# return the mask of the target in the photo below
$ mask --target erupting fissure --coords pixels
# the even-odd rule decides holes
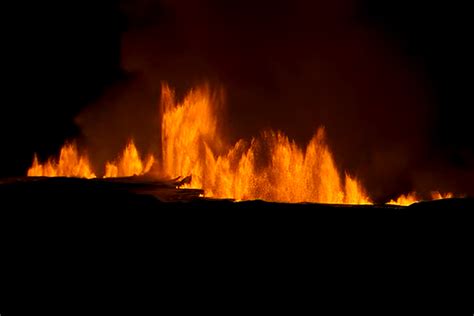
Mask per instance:
[[[219,132],[218,123],[218,110],[223,102],[222,92],[214,92],[206,85],[191,90],[181,102],[177,102],[173,90],[167,85],[163,83],[160,107],[162,120],[161,125],[162,149],[159,161],[152,154],[143,161],[133,141],[129,142],[120,156],[114,162],[107,162],[103,177],[122,177],[145,174],[151,170],[153,164],[159,176],[172,178],[192,175],[192,181],[182,187],[203,188],[207,197],[228,198],[239,200],[259,199],[282,202],[306,202],[360,204],[371,204],[371,201],[361,183],[351,175],[339,171],[329,148],[325,141],[325,133],[323,128],[319,128],[306,147],[302,148],[282,132],[267,130],[248,141],[240,140],[233,144],[227,144]],[[35,154],[32,166],[28,169],[28,176],[59,176],[92,178],[96,177],[86,155],[80,155],[74,143],[67,143],[61,150],[58,161],[51,158],[42,165]],[[414,193],[391,201],[389,203],[405,205],[418,201]],[[439,194],[432,198],[443,198],[452,196]]]
[[[306,202],[368,204],[370,200],[357,180],[347,175],[342,179],[331,153],[325,142],[324,129],[319,129],[306,147],[302,149],[281,132],[267,131],[247,142],[242,139],[233,145],[226,145],[218,130],[216,109],[222,101],[219,94],[212,94],[207,86],[192,90],[181,103],[176,103],[173,92],[164,84],[161,103],[162,115],[162,172],[171,177],[190,174],[194,177],[189,187],[203,188],[209,197],[232,198],[239,200],[258,199],[283,202]],[[268,157],[262,166],[262,152],[266,152]]]
[[[43,164],[39,163],[37,156],[35,154],[32,166],[27,171],[27,176],[38,176],[55,177],[59,176],[68,177],[95,178],[97,177],[92,171],[87,155],[79,153],[76,145],[73,141],[72,143],[66,143],[61,149],[59,159],[50,158]],[[144,174],[150,170],[153,164],[155,159],[153,155],[149,156],[145,162],[141,158],[132,139],[126,146],[120,157],[115,162],[106,162],[104,177],[124,177]]]
[[[27,174],[29,176],[44,176],[49,177],[62,176],[71,177],[94,178],[96,177],[90,166],[88,156],[79,154],[75,143],[67,143],[61,148],[59,158],[57,161],[55,159],[51,158],[43,164],[39,163],[38,159],[36,155],[34,157],[32,166],[28,169]]]
[[[126,146],[122,154],[117,161],[113,162],[107,162],[105,168],[105,178],[116,177],[124,177],[136,175],[141,175],[149,172],[155,160],[154,155],[149,155],[145,161],[142,161],[133,140],[131,140]]]

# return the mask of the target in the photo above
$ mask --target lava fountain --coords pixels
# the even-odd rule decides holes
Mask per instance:
[[[216,110],[219,106],[219,95],[212,94],[207,86],[191,90],[181,103],[175,101],[174,93],[167,85],[163,85],[161,105],[162,117],[162,171],[169,176],[192,175],[192,181],[188,187],[203,188],[207,196],[219,198],[233,198],[238,200],[261,199],[269,201],[367,204],[371,202],[359,181],[346,174],[343,178],[337,169],[332,155],[325,141],[324,129],[320,128],[305,148],[300,147],[280,131],[264,130],[259,137],[253,138],[249,141],[241,140],[230,146],[226,146],[217,128],[218,119]],[[266,151],[269,157],[262,167],[259,155],[262,151]],[[228,147],[225,151],[222,147]]]
[[[325,131],[323,127],[318,128],[306,146],[300,146],[281,131],[266,130],[249,140],[240,139],[233,144],[228,144],[219,129],[219,110],[223,104],[223,91],[212,91],[208,85],[203,85],[190,90],[182,101],[177,101],[174,92],[167,84],[163,84],[159,110],[161,115],[161,152],[158,160],[152,154],[143,160],[132,139],[115,161],[107,162],[103,177],[124,177],[148,173],[153,165],[160,177],[174,178],[191,176],[190,181],[182,187],[203,189],[207,197],[246,200],[262,199],[267,201],[286,202],[307,202],[349,204],[371,204],[371,200],[359,180],[346,172],[339,171],[326,141]],[[52,158],[41,164],[35,154],[32,166],[28,170],[28,176],[58,176],[92,178],[96,177],[85,154],[79,154],[77,147],[74,143],[66,143],[61,150],[58,161]],[[390,204],[407,205],[419,200],[414,192],[389,202]],[[452,197],[451,193],[445,194],[437,193],[432,195],[432,199]]]
[[[71,177],[92,178],[96,177],[91,168],[88,157],[79,153],[75,143],[67,143],[60,149],[59,159],[49,158],[48,161],[43,164],[39,163],[37,156],[35,154],[32,165],[28,170],[26,175],[30,176],[40,176],[53,177],[60,176]]]

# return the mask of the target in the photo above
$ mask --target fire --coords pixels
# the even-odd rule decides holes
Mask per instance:
[[[454,196],[454,194],[449,192],[444,194],[439,192],[440,191],[435,191],[431,193],[431,196],[433,200],[444,199],[453,198]]]
[[[145,160],[147,161],[142,161],[133,140],[131,140],[126,146],[122,154],[116,162],[107,162],[106,164],[104,177],[125,177],[129,176],[140,175],[148,172],[151,168],[155,160],[152,154]]]
[[[183,175],[192,175],[192,180],[188,187],[203,188],[207,197],[232,198],[239,200],[260,199],[271,201],[369,204],[370,200],[359,182],[347,174],[343,179],[337,168],[331,153],[325,142],[324,129],[320,128],[305,148],[300,147],[281,132],[265,131],[258,137],[251,139],[249,143],[242,140],[227,147],[218,132],[216,110],[219,106],[219,96],[212,95],[206,86],[191,91],[180,104],[175,101],[174,94],[168,86],[164,85],[161,106],[163,119],[162,124],[162,150],[163,162],[162,167],[164,174],[173,177]],[[264,164],[259,160],[262,153],[266,153],[269,157]]]
[[[219,198],[232,198],[238,200],[258,199],[281,202],[307,202],[353,204],[372,204],[360,181],[347,173],[342,173],[337,167],[332,154],[327,144],[324,128],[319,128],[306,146],[300,146],[281,131],[265,130],[260,135],[249,140],[239,140],[233,144],[228,144],[219,132],[218,112],[223,102],[223,93],[219,91],[215,93],[206,85],[191,90],[181,102],[176,101],[173,90],[163,83],[160,107],[161,115],[161,158],[158,162],[153,155],[149,155],[146,159],[142,159],[132,139],[115,161],[105,163],[104,177],[126,177],[148,173],[154,164],[162,176],[171,178],[192,176],[181,187],[204,188],[205,196]],[[61,149],[58,161],[50,158],[42,165],[35,154],[32,166],[28,170],[28,176],[58,176],[92,178],[97,177],[90,167],[88,156],[79,154],[75,143],[66,143]],[[392,200],[387,204],[409,205],[421,199],[413,192]],[[440,199],[453,197],[452,193],[444,193],[432,192],[432,199]]]
[[[402,195],[395,200],[391,200],[386,204],[394,205],[398,205],[407,206],[417,202],[422,201],[422,199],[418,197],[417,196],[416,192],[411,192],[406,195]],[[433,200],[444,199],[453,198],[454,194],[449,192],[444,194],[439,192],[440,191],[434,191],[432,192],[431,193],[431,199]]]
[[[417,197],[415,192],[411,192],[406,195],[403,194],[400,196],[395,200],[391,200],[386,204],[394,205],[398,205],[407,206],[419,201],[421,199],[417,198]]]
[[[91,168],[87,156],[79,154],[75,143],[66,143],[61,149],[59,157],[59,161],[50,158],[48,161],[43,164],[39,163],[37,156],[35,154],[32,166],[28,169],[27,174],[29,176],[42,176],[53,177],[60,176],[71,177],[94,178],[96,177]]]
[[[51,158],[44,164],[40,163],[35,154],[32,165],[28,170],[27,176],[66,177],[97,178],[91,167],[87,156],[79,154],[77,147],[75,143],[66,143],[61,149],[58,163],[55,159]],[[107,162],[105,169],[105,173],[104,177],[124,177],[145,174],[150,170],[155,160],[151,154],[146,160],[142,160],[132,139],[126,146],[122,154],[116,162]]]

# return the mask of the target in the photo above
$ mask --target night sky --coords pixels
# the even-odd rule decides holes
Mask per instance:
[[[468,4],[454,1],[442,5],[426,1],[386,0],[288,1],[162,1],[67,1],[45,4],[31,1],[6,5],[2,10],[3,94],[0,116],[2,143],[0,176],[19,176],[25,174],[35,151],[43,158],[56,154],[66,139],[77,139],[87,148],[96,164],[112,157],[129,137],[134,137],[142,150],[153,149],[156,132],[156,115],[161,80],[166,80],[182,94],[192,86],[207,81],[226,90],[228,108],[222,120],[230,140],[255,135],[265,128],[280,129],[303,145],[320,126],[324,125],[338,165],[360,177],[372,195],[379,198],[412,190],[437,189],[473,194],[474,166],[474,129],[469,111],[472,104],[472,20],[468,16]]]

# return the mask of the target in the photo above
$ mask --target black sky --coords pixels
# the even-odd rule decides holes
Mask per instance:
[[[141,147],[149,147],[146,141],[153,132],[153,119],[150,114],[155,111],[161,79],[168,81],[181,92],[205,79],[222,85],[227,90],[228,109],[225,121],[230,138],[249,137],[268,127],[281,129],[301,143],[307,141],[318,125],[325,125],[338,164],[361,177],[374,195],[382,196],[435,184],[440,188],[469,192],[474,168],[474,147],[472,120],[469,109],[472,105],[471,87],[472,61],[470,43],[472,25],[466,4],[454,1],[443,5],[418,1],[260,1],[140,1],[68,1],[47,4],[32,2],[9,4],[3,10],[4,85],[1,111],[2,153],[1,176],[24,175],[35,151],[43,158],[55,153],[66,139],[79,138],[102,159],[118,148],[128,136],[137,137]]]

